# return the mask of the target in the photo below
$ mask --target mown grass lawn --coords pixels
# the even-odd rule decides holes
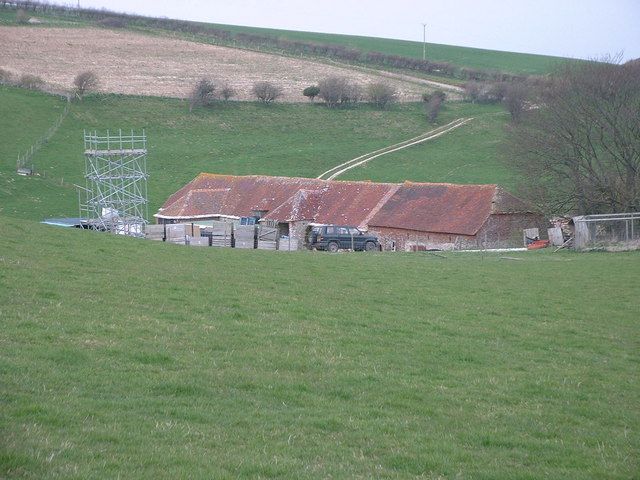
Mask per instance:
[[[15,176],[16,157],[48,129],[64,106],[64,101],[44,94],[0,86],[0,214],[39,220],[45,217],[77,215],[77,194],[74,184],[84,185],[83,130],[145,130],[148,137],[148,157],[150,213],[154,213],[170,195],[202,172],[244,175],[252,174],[315,177],[330,168],[360,155],[416,136],[434,128],[426,120],[422,104],[397,105],[387,111],[378,111],[365,104],[352,109],[329,109],[320,104],[264,105],[247,102],[231,102],[189,113],[185,100],[111,95],[90,96],[72,106],[69,114],[57,133],[36,155],[34,161],[40,176],[28,178]],[[458,143],[445,143],[438,154],[421,157],[419,151],[430,151],[432,142],[394,155],[393,162],[374,175],[361,177],[384,181],[435,181],[497,183],[509,177],[508,167],[494,160],[498,154],[496,138],[501,137],[502,125],[496,121],[492,123],[479,123],[484,129],[479,138],[467,137],[467,126],[460,129],[468,140]],[[445,107],[438,120],[440,126],[462,116],[489,117],[497,108],[452,102]],[[476,169],[459,169],[459,159],[479,165]],[[441,155],[453,145],[456,155]]]
[[[445,259],[427,254],[353,254],[295,253],[188,248],[79,231],[68,231],[3,217],[0,239],[0,476],[7,478],[495,478],[512,479],[563,478],[632,478],[638,474],[638,351],[638,291],[639,253],[588,254],[533,252],[508,254],[523,260],[506,260],[495,254],[447,254]]]

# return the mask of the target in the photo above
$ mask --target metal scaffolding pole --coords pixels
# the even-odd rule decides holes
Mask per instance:
[[[86,201],[80,208],[88,222],[89,227],[118,234],[140,237],[144,236],[144,227],[147,223],[147,180],[148,176],[146,162],[147,151],[145,131],[137,135],[131,130],[130,134],[123,134],[121,129],[114,135],[107,130],[106,135],[100,135],[96,132],[84,132],[84,140],[86,195]]]

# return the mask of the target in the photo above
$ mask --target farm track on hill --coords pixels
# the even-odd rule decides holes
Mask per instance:
[[[99,78],[99,91],[111,93],[186,98],[197,81],[203,77],[209,77],[234,89],[238,100],[253,100],[252,87],[255,82],[267,80],[279,85],[284,92],[280,101],[291,102],[307,101],[302,95],[302,89],[329,76],[347,76],[353,81],[363,86],[376,81],[383,81],[396,87],[399,101],[419,101],[425,91],[436,87],[424,79],[338,64],[333,65],[320,62],[240,49],[193,42],[179,39],[146,35],[132,32],[90,28],[74,29],[58,28],[0,27],[0,67],[18,76],[26,73],[41,76],[53,89],[70,89],[75,75],[86,70],[92,70]]]
[[[360,156],[336,166],[324,172],[316,178],[320,179],[332,180],[343,173],[349,170],[362,165],[376,158],[391,153],[437,138],[473,120],[473,116],[468,118],[459,118],[445,125],[413,138],[383,148]]]

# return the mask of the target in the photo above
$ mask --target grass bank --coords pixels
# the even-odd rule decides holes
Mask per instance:
[[[638,254],[585,254],[532,252],[517,254],[521,261],[502,260],[498,255],[450,254],[445,259],[426,254],[281,254],[274,252],[189,248],[78,231],[62,230],[4,217],[0,239],[0,398],[0,476],[7,478],[405,478],[410,477],[520,479],[549,478],[631,478],[638,472],[638,363],[637,290]]]
[[[96,95],[74,104],[55,136],[33,158],[41,177],[19,178],[15,173],[15,159],[47,129],[64,107],[64,101],[55,97],[16,88],[0,86],[0,214],[39,220],[48,216],[73,216],[77,210],[77,195],[73,184],[83,184],[84,164],[82,130],[145,130],[148,136],[149,199],[151,213],[155,212],[167,197],[201,172],[236,174],[255,174],[314,177],[334,166],[358,156],[413,137],[434,128],[427,121],[421,104],[396,105],[390,110],[378,111],[365,104],[352,109],[328,109],[322,104],[276,104],[268,106],[247,102],[231,102],[189,112],[185,101],[174,99],[109,95]],[[380,181],[442,181],[469,183],[507,183],[510,175],[505,166],[496,161],[504,116],[494,115],[496,108],[460,103],[446,104],[439,117],[438,125],[443,125],[458,117],[469,116],[488,117],[491,121],[478,120],[475,126],[466,126],[446,137],[394,154],[391,163],[384,157],[361,172],[354,169],[355,175]],[[460,162],[475,164],[475,169],[459,169]],[[480,135],[468,136],[479,128]]]

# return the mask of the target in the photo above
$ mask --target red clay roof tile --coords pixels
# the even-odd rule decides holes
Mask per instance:
[[[306,220],[320,223],[385,227],[420,231],[470,235],[476,234],[490,214],[530,211],[523,202],[495,185],[465,185],[406,182],[399,184],[346,181],[331,181],[305,178],[219,175],[203,173],[170,197],[156,216],[160,218],[184,219],[219,215],[250,216],[257,210],[267,211],[265,218],[284,222]]]

